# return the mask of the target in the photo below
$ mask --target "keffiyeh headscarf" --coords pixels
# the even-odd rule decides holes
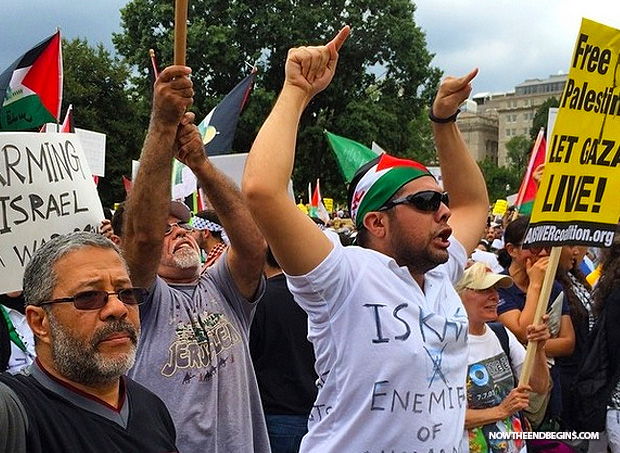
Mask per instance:
[[[397,158],[384,153],[375,165],[371,166],[356,184],[350,202],[350,214],[357,228],[362,228],[365,214],[379,209],[403,186],[413,180],[423,176],[433,176],[425,166],[412,160]]]
[[[207,230],[213,232],[220,232],[223,241],[227,244],[229,243],[228,237],[223,227],[216,223],[198,216],[194,216],[191,220],[191,224],[194,229],[201,230]]]

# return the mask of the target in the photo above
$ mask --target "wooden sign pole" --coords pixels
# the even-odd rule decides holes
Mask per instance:
[[[554,246],[551,251],[549,261],[537,305],[534,317],[533,324],[537,325],[541,323],[541,318],[546,312],[547,307],[558,265],[562,247]],[[529,342],[527,346],[527,350],[519,381],[521,383],[527,384],[530,378],[534,360],[538,345],[538,342]]]
[[[174,65],[186,65],[186,49],[187,27],[188,0],[175,0],[175,17],[174,40]]]

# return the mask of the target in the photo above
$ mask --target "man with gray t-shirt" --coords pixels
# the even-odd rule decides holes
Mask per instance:
[[[161,72],[155,84],[152,116],[141,156],[141,164],[127,204],[123,228],[122,244],[134,284],[149,289],[149,297],[141,308],[142,336],[135,364],[129,375],[156,393],[167,404],[177,429],[177,444],[180,452],[269,452],[269,443],[257,385],[248,349],[248,334],[256,302],[264,290],[263,269],[266,245],[243,203],[238,187],[209,162],[204,153],[201,136],[193,122],[193,113],[184,113],[192,101],[193,91],[189,67],[173,66]],[[171,160],[174,156],[193,171],[228,233],[231,246],[217,264],[202,274],[198,246],[191,234],[190,213],[185,204],[170,201]]]

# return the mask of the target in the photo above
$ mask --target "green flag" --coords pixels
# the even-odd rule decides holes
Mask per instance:
[[[333,134],[325,130],[324,132],[338,163],[341,172],[347,184],[351,181],[356,171],[365,163],[378,156],[372,150],[361,144],[350,139]]]

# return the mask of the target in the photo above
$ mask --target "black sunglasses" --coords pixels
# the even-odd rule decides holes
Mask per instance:
[[[442,192],[427,190],[408,195],[407,196],[386,202],[378,211],[381,211],[390,209],[400,204],[410,204],[420,211],[429,212],[436,212],[440,207],[441,203],[442,203],[449,207],[449,198],[447,192]]]
[[[548,254],[550,254],[552,247],[553,246],[532,246],[525,248],[522,247],[522,244],[518,244],[524,249],[522,250],[526,250],[535,255],[539,255],[543,250]]]
[[[180,228],[190,232],[194,230],[194,228],[188,223],[182,222],[184,223],[176,223],[168,224],[165,231],[165,235],[169,235],[172,231],[174,227],[174,226],[178,226]]]
[[[148,293],[146,289],[142,288],[127,288],[114,292],[108,292],[101,290],[97,290],[81,292],[72,297],[60,298],[42,302],[36,305],[42,305],[67,302],[73,302],[76,309],[83,310],[92,310],[99,309],[105,306],[110,295],[116,295],[125,305],[138,305],[144,302]]]

